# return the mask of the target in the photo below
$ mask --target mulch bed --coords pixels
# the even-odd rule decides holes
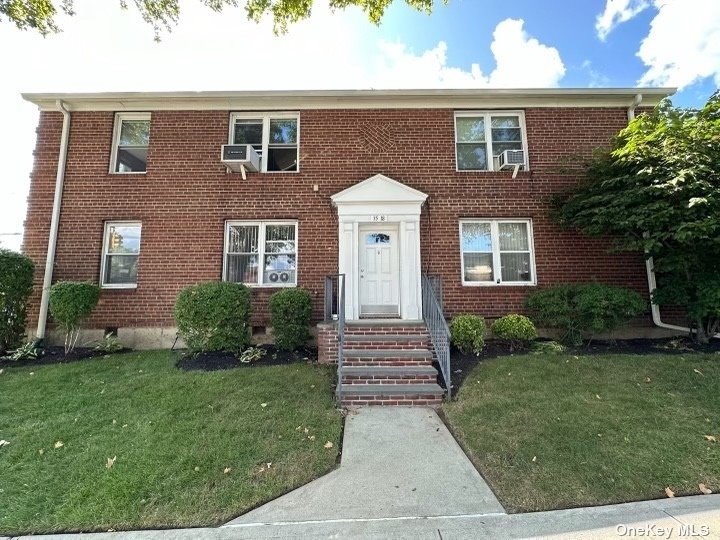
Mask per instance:
[[[686,338],[663,338],[657,339],[595,340],[579,347],[567,347],[566,354],[583,355],[614,354],[633,354],[637,355],[656,354],[670,354],[711,353],[720,352],[720,340],[714,339],[708,344],[704,345],[693,342]],[[526,350],[511,352],[509,346],[503,342],[491,339],[486,341],[485,346],[480,356],[462,353],[454,347],[451,348],[451,379],[454,393],[458,391],[468,374],[483,360],[514,354],[527,354]],[[439,384],[444,388],[443,378],[439,376]]]
[[[266,351],[266,355],[256,362],[248,363],[241,363],[235,354],[222,352],[200,353],[195,355],[187,354],[180,358],[176,365],[180,369],[187,371],[211,371],[262,366],[285,365],[298,362],[317,362],[317,348],[304,347],[292,352],[278,349],[273,345],[268,344],[257,346]]]
[[[0,358],[0,368],[58,364],[69,363],[97,357],[107,356],[109,353],[102,352],[89,347],[76,347],[70,354],[66,355],[62,346],[52,346],[48,347],[43,347],[43,355],[36,359],[16,361]],[[132,350],[127,348],[111,354],[115,354],[131,352]]]

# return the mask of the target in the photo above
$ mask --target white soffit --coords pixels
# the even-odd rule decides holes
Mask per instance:
[[[24,93],[22,98],[37,105],[42,110],[57,110],[56,101],[61,100],[73,111],[146,111],[169,110],[225,110],[230,111],[273,110],[431,108],[469,109],[544,107],[630,107],[637,94],[643,94],[642,106],[654,106],[662,99],[674,93],[676,88],[636,88],[576,89],[562,88],[558,89],[472,89],[450,90],[306,90],[302,91],[162,92],[61,93]]]

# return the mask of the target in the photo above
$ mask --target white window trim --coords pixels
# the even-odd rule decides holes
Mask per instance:
[[[228,140],[228,144],[234,144],[234,128],[236,120],[262,120],[263,125],[262,142],[261,172],[272,174],[295,174],[300,172],[300,128],[300,112],[268,112],[244,113],[232,112],[230,118]],[[297,170],[293,171],[267,171],[267,160],[269,143],[270,123],[270,119],[295,119],[297,123],[296,137],[297,155]]]
[[[142,244],[142,222],[138,221],[114,221],[104,221],[103,235],[102,252],[101,251],[100,285],[102,289],[133,289],[137,288],[137,281],[134,283],[122,283],[118,284],[112,283],[105,283],[105,275],[108,245],[109,230],[110,226],[135,226],[140,227],[140,242],[137,255],[139,261],[140,252]]]
[[[146,165],[146,171],[116,171],[116,163],[122,122],[126,120],[131,121],[135,120],[146,121],[151,121],[151,113],[127,113],[123,112],[115,114],[112,142],[111,153],[109,168],[109,174],[123,175],[146,174],[147,172],[147,162]]]
[[[454,144],[456,172],[467,173],[498,172],[494,168],[494,161],[491,148],[492,148],[491,125],[490,116],[517,116],[519,119],[519,124],[521,131],[521,139],[524,152],[525,162],[523,170],[530,171],[529,160],[529,154],[527,140],[527,134],[524,111],[520,110],[480,110],[476,111],[456,111],[454,115]],[[457,137],[457,118],[469,118],[484,117],[485,131],[485,142],[488,153],[488,169],[459,169],[457,151],[458,144]]]
[[[223,281],[228,281],[227,276],[227,259],[229,243],[229,231],[231,226],[258,226],[258,251],[257,253],[259,262],[258,269],[258,283],[242,283],[250,288],[296,288],[297,286],[299,267],[299,226],[297,220],[263,220],[259,221],[233,220],[226,220],[225,224],[224,239],[222,277]],[[265,270],[264,263],[266,236],[265,231],[268,225],[295,225],[295,241],[296,245],[295,258],[296,262],[295,275],[295,283],[287,283],[267,284],[263,282]]]
[[[537,286],[537,276],[535,258],[534,236],[532,220],[527,218],[507,219],[478,218],[476,219],[463,219],[459,220],[459,239],[460,259],[461,281],[463,286],[497,287],[508,286]],[[528,230],[528,239],[530,251],[531,281],[502,281],[499,242],[498,225],[502,223],[523,223],[527,224]],[[494,280],[485,282],[475,281],[465,281],[464,258],[462,228],[464,223],[490,223],[491,231],[492,252]],[[500,279],[499,284],[496,280]]]

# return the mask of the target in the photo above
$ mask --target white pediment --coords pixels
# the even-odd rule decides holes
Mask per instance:
[[[331,196],[332,203],[336,205],[347,204],[370,203],[409,203],[422,204],[426,199],[428,195],[381,174],[377,174],[346,189]]]

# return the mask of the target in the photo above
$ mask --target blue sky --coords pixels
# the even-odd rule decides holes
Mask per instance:
[[[256,24],[246,20],[242,7],[214,14],[195,0],[181,0],[181,24],[155,44],[152,31],[132,8],[122,11],[117,0],[75,0],[77,16],[58,19],[64,32],[44,38],[0,22],[0,50],[14,52],[4,56],[0,95],[5,105],[4,120],[0,125],[0,148],[3,170],[0,196],[0,245],[18,248],[21,238],[7,234],[22,232],[37,122],[36,108],[19,97],[20,92],[373,88],[601,87],[674,86],[681,88],[672,101],[682,106],[701,106],[720,83],[720,0],[451,0],[446,7],[438,0],[432,16],[413,11],[400,0],[395,0],[379,27],[373,26],[357,7],[333,14],[327,9],[327,0],[317,0],[311,19],[292,26],[286,36],[274,37],[269,19]],[[238,60],[237,70],[219,66],[219,60],[231,51]]]

